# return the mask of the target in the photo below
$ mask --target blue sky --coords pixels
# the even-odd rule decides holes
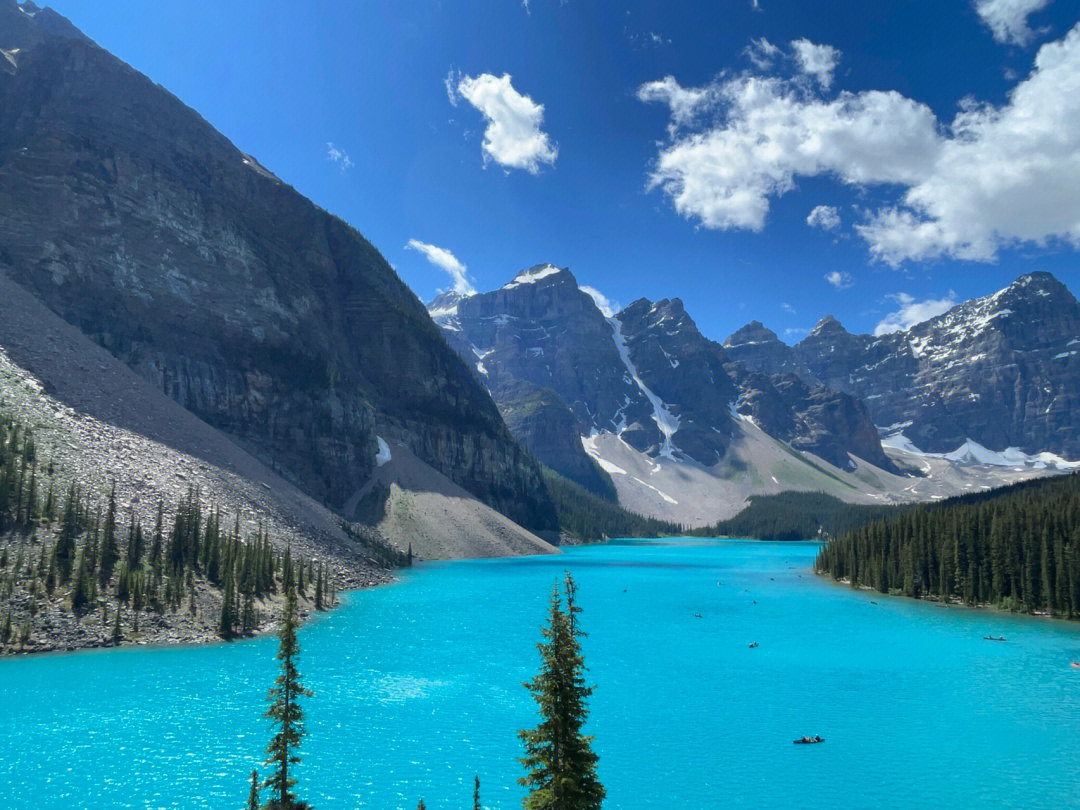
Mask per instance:
[[[994,291],[1027,270],[1047,269],[1080,293],[1080,34],[1076,4],[1062,0],[914,0],[876,3],[745,0],[614,4],[579,0],[535,0],[336,2],[81,0],[55,0],[52,5],[105,47],[176,94],[244,150],[326,209],[346,219],[375,244],[424,301],[455,282],[410,241],[438,247],[455,258],[477,290],[498,287],[523,267],[546,261],[571,268],[579,280],[624,305],[639,297],[681,297],[705,334],[720,340],[750,319],[759,319],[791,343],[828,312],[854,331],[872,331],[883,322],[898,324],[957,300]]]

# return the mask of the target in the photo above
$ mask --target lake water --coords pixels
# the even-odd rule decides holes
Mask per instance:
[[[518,808],[521,800],[518,729],[535,723],[533,702],[520,683],[536,672],[538,642],[551,585],[568,567],[578,581],[587,660],[596,689],[590,721],[610,808],[1059,808],[1080,806],[1080,669],[1080,626],[855,593],[809,573],[817,545],[737,542],[627,543],[570,550],[558,557],[424,565],[396,585],[352,595],[346,605],[301,631],[301,672],[316,695],[310,702],[299,789],[318,810],[333,808],[414,808],[422,796],[430,810],[471,807],[472,775],[479,774],[485,808]],[[137,807],[240,808],[269,733],[261,714],[274,669],[274,638],[192,649],[126,649],[0,661],[0,806],[11,808]],[[794,746],[794,737],[823,735],[822,746]],[[983,642],[983,635],[1006,636],[1006,643]]]

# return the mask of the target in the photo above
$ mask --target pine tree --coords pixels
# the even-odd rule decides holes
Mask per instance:
[[[234,578],[229,568],[226,571],[219,625],[219,635],[226,640],[233,638],[236,621],[235,602],[235,591]]]
[[[258,780],[258,774],[257,770],[253,769],[250,780],[251,784],[246,810],[259,810],[259,796],[260,788]]]
[[[267,807],[283,810],[305,807],[305,803],[298,803],[292,789],[297,780],[289,775],[289,767],[301,761],[296,753],[305,732],[302,708],[297,700],[302,697],[310,697],[312,693],[302,686],[296,664],[299,653],[297,634],[298,615],[295,590],[287,588],[285,606],[279,628],[279,649],[276,657],[282,669],[268,695],[270,706],[265,715],[277,730],[266,750],[267,757],[265,764],[271,768],[271,774],[262,784],[277,794]]]
[[[100,566],[99,571],[102,588],[111,580],[113,569],[120,556],[116,536],[116,486],[114,481],[110,494],[109,501],[103,526],[100,553]]]
[[[593,691],[584,681],[585,668],[579,641],[583,634],[577,626],[576,585],[568,572],[564,584],[565,608],[557,583],[552,593],[548,626],[541,631],[545,640],[538,645],[542,661],[540,674],[525,685],[536,701],[542,721],[535,729],[519,731],[519,736],[524,742],[526,755],[519,760],[529,773],[518,781],[531,791],[523,801],[524,810],[599,810],[606,791],[598,781],[596,771],[597,756],[592,750],[592,738],[581,733],[587,714],[586,701]]]
[[[480,795],[480,781],[477,773],[474,777],[474,796],[473,794],[474,805],[473,810],[481,810]]]

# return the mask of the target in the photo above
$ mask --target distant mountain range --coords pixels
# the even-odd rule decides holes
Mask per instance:
[[[602,495],[615,490],[621,501],[651,514],[692,522],[725,515],[748,494],[786,489],[830,489],[849,500],[939,497],[1025,475],[1080,456],[1075,433],[1080,420],[1080,320],[1077,303],[1065,287],[1047,274],[1029,274],[996,295],[968,302],[907,332],[880,337],[850,335],[833,318],[825,318],[798,346],[788,347],[760,323],[750,323],[720,345],[702,335],[679,299],[639,300],[617,313],[605,315],[568,269],[546,264],[525,269],[498,290],[471,295],[443,294],[429,304],[429,313],[494,397],[512,432],[546,465]],[[689,486],[687,509],[676,497]],[[641,474],[627,469],[629,458]]]
[[[908,329],[879,337],[850,334],[831,315],[821,320],[804,340],[790,348],[757,321],[732,334],[724,343],[729,356],[754,370],[770,372],[784,370],[862,399],[884,434],[901,434],[922,451],[949,453],[971,441],[994,451],[1014,447],[1027,454],[1054,453],[1072,459],[1080,458],[1080,305],[1067,288],[1047,272],[1026,274],[998,293],[959,304],[943,314]]]

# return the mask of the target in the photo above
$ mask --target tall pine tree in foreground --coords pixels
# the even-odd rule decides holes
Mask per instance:
[[[265,762],[272,772],[263,784],[275,794],[265,807],[275,810],[300,810],[309,806],[303,802],[298,802],[292,788],[297,781],[289,775],[289,767],[301,761],[296,751],[305,732],[304,728],[303,711],[298,701],[300,697],[309,697],[313,694],[302,686],[296,662],[300,652],[296,634],[298,621],[296,595],[293,587],[287,587],[285,606],[279,629],[279,649],[276,657],[280,664],[280,672],[267,696],[271,704],[265,716],[273,721],[276,732],[266,750],[267,758]]]
[[[542,631],[544,640],[538,646],[542,661],[540,673],[526,685],[537,704],[542,721],[535,729],[519,731],[527,754],[519,760],[529,773],[518,781],[531,791],[523,800],[524,810],[599,810],[606,791],[597,778],[596,767],[598,758],[592,749],[592,737],[582,733],[587,714],[586,701],[594,689],[585,684],[585,667],[579,640],[583,635],[577,624],[576,585],[567,571],[562,594],[556,582],[551,597],[549,623]]]

